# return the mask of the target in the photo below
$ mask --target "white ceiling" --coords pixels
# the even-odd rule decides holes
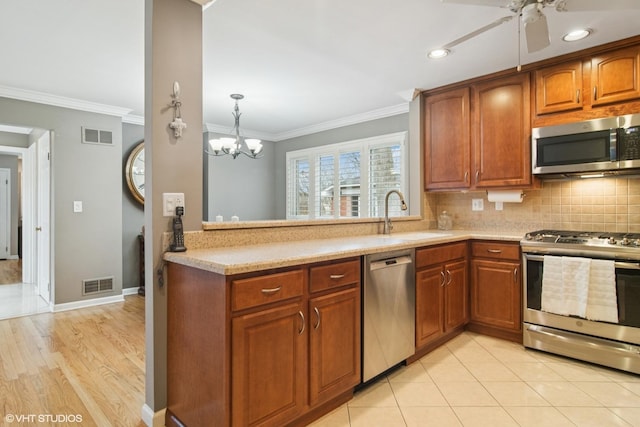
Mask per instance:
[[[229,129],[233,126],[231,93],[243,93],[241,127],[246,134],[257,133],[265,139],[277,140],[343,123],[405,111],[414,88],[426,89],[517,66],[518,62],[518,21],[514,19],[454,48],[451,56],[439,61],[426,59],[426,52],[511,13],[508,9],[468,5],[444,4],[437,0],[218,0],[203,11],[204,81],[204,123]],[[0,38],[3,42],[0,78],[0,97],[26,90],[123,108],[134,116],[144,116],[144,0],[1,0]],[[549,6],[545,10],[550,29],[551,46],[529,55],[523,42],[521,60],[524,64],[639,34],[640,9],[599,12],[577,12],[561,13]],[[584,41],[566,43],[559,40],[564,33],[578,26],[587,26],[596,31]]]

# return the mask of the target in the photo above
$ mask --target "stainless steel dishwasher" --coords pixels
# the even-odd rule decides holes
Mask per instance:
[[[362,379],[363,383],[405,360],[415,352],[415,269],[414,262],[415,250],[412,249],[365,256],[364,271],[365,278],[363,290],[363,358]]]

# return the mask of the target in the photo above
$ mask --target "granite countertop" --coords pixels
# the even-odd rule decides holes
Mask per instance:
[[[368,235],[339,238],[270,243],[265,244],[219,248],[189,250],[179,253],[168,252],[163,256],[166,261],[226,275],[251,272],[310,263],[398,250],[473,239],[513,241],[520,241],[522,237],[521,232],[506,232],[455,230],[444,231],[436,230],[426,230],[417,232],[393,233],[389,235]]]

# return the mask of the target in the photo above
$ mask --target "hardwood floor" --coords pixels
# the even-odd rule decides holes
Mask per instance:
[[[145,367],[144,360],[144,297],[134,295],[125,297],[125,302],[56,313],[46,313],[0,321],[0,425],[40,426],[55,424],[40,421],[58,420],[57,426],[111,426],[142,427],[141,410],[144,400]]]

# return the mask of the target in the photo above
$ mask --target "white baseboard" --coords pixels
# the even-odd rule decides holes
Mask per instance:
[[[149,427],[165,427],[165,417],[166,407],[157,412],[155,412],[145,403],[142,408],[142,414],[141,412],[143,422]]]
[[[138,287],[132,287],[128,288],[123,288],[122,291],[123,296],[133,295],[137,295],[138,293]]]
[[[52,311],[56,312],[72,310],[80,308],[84,308],[94,306],[124,301],[123,295],[116,295],[113,296],[76,301],[67,303],[57,304],[53,305]]]

